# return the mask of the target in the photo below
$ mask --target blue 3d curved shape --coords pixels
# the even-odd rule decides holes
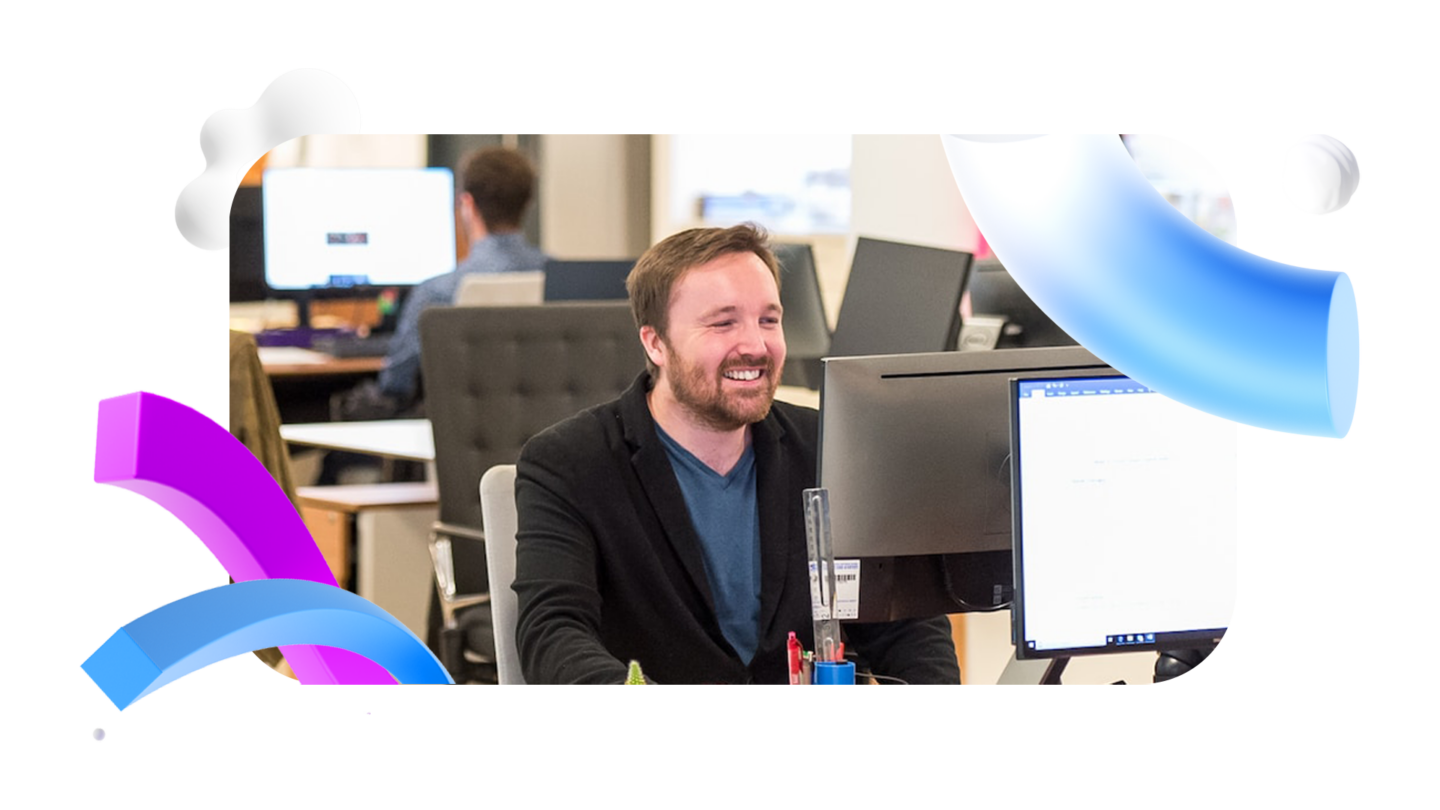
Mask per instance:
[[[1294,267],[1250,254],[1205,232],[1176,211],[1149,185],[1116,135],[985,138],[941,136],[954,177],[976,224],[1005,266],[1042,310],[1088,349],[1122,372],[1180,402],[1233,421],[1296,434],[1344,437],[1355,412],[1359,373],[1358,315],[1354,291],[1346,274]]]
[[[453,684],[440,662],[408,628],[366,599],[333,586],[304,580],[268,579],[225,585],[172,602],[122,627],[81,666],[120,710],[171,681],[225,658],[272,646],[320,645],[352,651],[380,665],[403,684]]]

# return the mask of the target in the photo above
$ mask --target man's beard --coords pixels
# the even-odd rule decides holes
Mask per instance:
[[[683,363],[672,350],[670,354],[674,361],[667,370],[669,386],[676,401],[708,427],[722,431],[734,430],[764,420],[769,413],[779,381],[779,375],[774,366],[773,358],[744,356],[722,365],[714,377],[707,376],[702,366]],[[744,367],[761,367],[766,385],[751,392],[723,392],[723,375],[726,370]]]

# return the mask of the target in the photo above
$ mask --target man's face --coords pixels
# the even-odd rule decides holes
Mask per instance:
[[[732,430],[763,420],[770,409],[786,355],[778,290],[774,277],[759,256],[748,252],[728,254],[687,271],[676,283],[671,294],[666,337],[655,337],[646,343],[675,401],[702,423],[716,430]]]

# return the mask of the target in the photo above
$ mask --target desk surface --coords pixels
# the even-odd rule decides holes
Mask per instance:
[[[361,357],[337,358],[321,352],[295,347],[260,347],[259,352],[262,364],[267,375],[272,378],[308,377],[319,376],[369,374],[379,372],[384,365],[385,357]]]
[[[302,504],[346,512],[355,512],[369,508],[389,508],[415,506],[434,506],[438,501],[438,490],[435,482],[404,482],[350,485],[314,486],[297,487],[296,495]]]
[[[427,462],[434,461],[433,435],[429,421],[425,419],[293,424],[281,426],[281,436],[287,442],[391,458]]]

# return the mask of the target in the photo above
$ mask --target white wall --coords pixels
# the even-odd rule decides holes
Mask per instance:
[[[274,168],[296,166],[323,168],[347,167],[412,168],[427,166],[426,135],[355,135],[317,134],[299,137],[278,146],[269,153],[267,167]]]
[[[618,259],[638,257],[649,245],[650,165],[647,136],[617,135],[544,135],[541,139],[539,177],[542,250],[559,259]]]

